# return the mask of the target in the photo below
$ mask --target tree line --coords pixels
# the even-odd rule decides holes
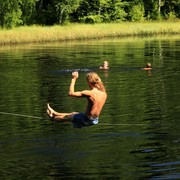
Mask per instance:
[[[107,23],[111,22],[134,21],[154,20],[165,19],[171,19],[180,18],[180,0],[0,0],[0,24],[1,28],[10,28],[18,26],[29,25],[53,25],[57,24],[61,25],[71,23]]]

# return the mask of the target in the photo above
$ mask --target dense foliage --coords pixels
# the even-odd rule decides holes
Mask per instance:
[[[65,24],[73,22],[80,23],[102,23],[128,21],[142,21],[146,20],[169,19],[180,18],[180,0],[0,0],[0,26],[3,28],[11,28],[16,26],[37,24],[40,25],[44,25]]]

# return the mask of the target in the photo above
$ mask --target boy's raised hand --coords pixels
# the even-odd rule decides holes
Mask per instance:
[[[76,71],[74,72],[72,72],[72,77],[73,79],[77,79],[79,77],[79,73]]]

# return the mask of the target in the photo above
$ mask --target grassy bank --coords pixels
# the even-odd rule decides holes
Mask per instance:
[[[81,24],[73,24],[66,26],[53,26],[49,27],[35,26],[27,27],[27,26],[11,29],[13,30],[0,30],[0,45],[20,44],[27,43],[55,42],[62,41],[75,40],[92,39],[96,39],[108,37],[116,37],[145,36],[175,34],[180,34],[180,21],[172,22],[164,21],[166,22],[155,22],[131,23],[127,22],[125,23],[97,24],[93,25]]]

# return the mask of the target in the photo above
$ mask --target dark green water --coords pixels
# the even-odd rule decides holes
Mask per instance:
[[[109,40],[39,45],[0,48],[0,78],[0,152],[0,179],[120,179],[124,180],[149,179],[180,179],[180,151],[179,147],[180,141],[180,102],[180,39],[145,39]],[[88,88],[85,78],[86,72],[95,71],[99,74],[107,89],[108,99],[102,112],[99,124],[94,126],[76,129],[69,123],[56,123],[49,120],[46,115],[46,103],[50,102],[53,108],[60,112],[83,111],[87,100],[68,97],[68,90],[71,77],[71,72],[75,69],[79,71],[80,76],[76,84],[77,91]],[[98,69],[105,59],[110,62],[110,68],[107,72]],[[148,62],[152,63],[153,69],[150,73],[140,69]]]

